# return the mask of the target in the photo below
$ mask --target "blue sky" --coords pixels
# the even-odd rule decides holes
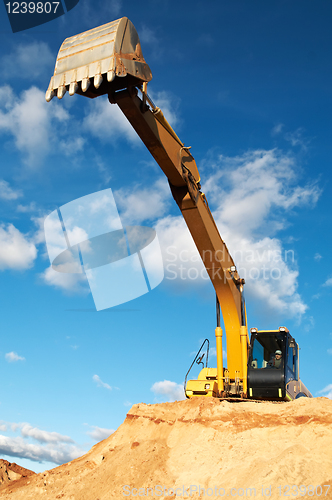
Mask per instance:
[[[162,402],[180,397],[184,376],[202,340],[208,337],[214,346],[215,302],[213,289],[203,272],[164,175],[115,106],[103,98],[89,100],[77,95],[46,103],[44,99],[60,45],[65,38],[126,15],[139,32],[143,54],[154,76],[147,90],[193,154],[201,174],[202,184],[222,235],[246,283],[245,289],[249,327],[271,330],[285,324],[301,347],[301,378],[314,395],[332,397],[332,330],[330,323],[332,268],[329,258],[331,246],[331,60],[331,3],[323,1],[318,6],[311,1],[169,1],[81,0],[73,10],[53,22],[13,35],[4,10],[1,19],[0,145],[1,149],[0,197],[1,344],[0,456],[40,472],[80,455],[119,426],[132,404]],[[43,221],[53,210],[75,199],[111,187],[123,223],[155,227],[163,251],[165,279],[156,289],[130,302],[97,313],[85,278],[52,272],[45,247]]]

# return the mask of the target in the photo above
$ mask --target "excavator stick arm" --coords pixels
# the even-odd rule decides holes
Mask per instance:
[[[156,114],[148,108],[144,109],[143,101],[136,94],[135,89],[116,92],[110,97],[110,101],[117,104],[138,134],[169,180],[172,194],[180,209],[202,259],[220,302],[227,336],[227,351],[232,354],[228,356],[228,368],[231,378],[235,378],[236,371],[242,379],[243,366],[241,362],[242,356],[240,334],[240,326],[246,324],[246,319],[243,315],[241,281],[236,270],[234,262],[227,248],[220,235],[205,198],[199,188],[199,173],[194,159],[187,148],[183,147],[165,125],[157,119]]]
[[[109,102],[118,105],[165,174],[168,178],[173,196],[179,207],[191,233],[220,302],[227,336],[228,372],[231,379],[239,380],[245,377],[247,357],[246,352],[248,342],[242,295],[244,280],[241,280],[228,250],[220,235],[200,185],[200,176],[194,158],[178,137],[159,109],[153,105],[146,92],[146,86],[153,76],[143,57],[137,32],[127,17],[118,20],[69,38],[64,41],[59,51],[53,76],[46,94],[46,100],[49,101],[56,95],[60,100],[68,89],[70,95],[76,93],[92,98],[108,93]],[[139,88],[142,93],[142,100],[137,96]]]

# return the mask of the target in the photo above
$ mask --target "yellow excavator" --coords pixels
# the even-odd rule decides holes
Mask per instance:
[[[143,57],[139,38],[134,26],[128,18],[123,18],[65,39],[59,50],[53,75],[46,93],[46,100],[50,101],[55,96],[61,100],[67,91],[71,95],[78,94],[91,98],[107,94],[110,103],[118,106],[126,117],[167,177],[173,197],[178,205],[196,245],[216,293],[217,301],[217,326],[215,330],[217,361],[217,368],[211,368],[203,364],[201,352],[205,341],[193,362],[201,363],[203,367],[197,379],[185,381],[185,393],[188,398],[199,396],[288,401],[302,396],[313,397],[299,378],[299,346],[284,326],[272,331],[259,331],[255,328],[250,329],[251,337],[249,342],[245,304],[243,294],[244,280],[240,278],[232,258],[220,235],[204,194],[201,190],[200,177],[195,161],[188,147],[183,144],[165,118],[161,110],[155,106],[147,93],[147,84],[152,78],[151,72]],[[220,324],[220,307],[222,312],[227,342],[227,369],[223,364],[222,331]]]

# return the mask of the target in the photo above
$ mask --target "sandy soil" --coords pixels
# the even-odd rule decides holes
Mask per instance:
[[[332,401],[326,398],[300,399],[289,403],[253,402],[231,402],[200,398],[191,400],[153,405],[137,404],[132,407],[123,423],[113,435],[96,445],[85,455],[71,462],[46,472],[19,479],[1,489],[0,498],[4,500],[37,500],[41,498],[49,500],[61,499],[70,500],[101,500],[131,498],[135,496],[150,498],[199,498],[248,497],[277,499],[284,498],[316,498],[332,499]]]
[[[20,466],[15,463],[12,463],[6,460],[0,459],[0,489],[6,485],[23,477],[27,477],[36,474],[32,471],[24,468]]]

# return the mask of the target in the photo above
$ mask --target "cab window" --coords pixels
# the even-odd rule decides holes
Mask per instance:
[[[288,347],[288,354],[287,363],[288,367],[291,371],[295,373],[295,358],[293,350],[293,347],[289,346]]]
[[[275,362],[275,352],[279,349],[282,353],[284,352],[283,345],[283,338],[279,335],[266,335],[262,334],[254,338],[251,355],[249,363],[251,368],[258,369],[281,369],[283,366],[283,355],[280,361]]]

